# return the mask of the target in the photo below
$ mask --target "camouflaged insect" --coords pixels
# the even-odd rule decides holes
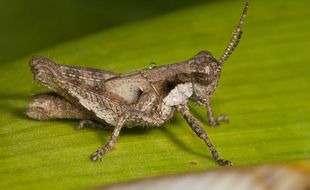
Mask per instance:
[[[124,126],[128,127],[139,126],[160,126],[170,119],[177,112],[181,113],[192,129],[206,144],[209,148],[214,159],[221,165],[232,165],[232,162],[221,158],[204,129],[191,114],[187,105],[189,100],[195,101],[201,105],[206,106],[209,122],[213,126],[217,125],[222,121],[228,121],[228,116],[220,116],[214,119],[210,103],[210,100],[218,84],[219,79],[222,67],[225,61],[230,55],[239,42],[242,33],[241,29],[248,9],[249,3],[247,2],[243,11],[241,18],[223,55],[219,60],[215,59],[208,51],[202,51],[192,58],[183,62],[151,68],[127,74],[118,74],[97,69],[68,66],[57,64],[45,57],[35,56],[30,60],[30,65],[34,78],[39,84],[48,88],[53,91],[52,93],[40,94],[35,96],[28,106],[27,115],[31,118],[40,120],[55,119],[80,119],[80,127],[87,126],[91,126],[107,128],[112,128],[113,132],[106,145],[96,151],[90,158],[95,161],[111,150],[121,130]]]

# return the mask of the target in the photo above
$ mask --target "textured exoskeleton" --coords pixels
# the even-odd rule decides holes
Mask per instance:
[[[191,100],[206,106],[210,125],[214,126],[219,124],[219,122],[228,120],[228,116],[220,116],[214,119],[211,108],[210,100],[217,86],[223,64],[237,45],[241,36],[241,28],[248,6],[247,2],[239,23],[227,48],[221,58],[217,60],[207,51],[202,51],[192,58],[188,60],[177,63],[155,67],[127,74],[118,74],[97,69],[76,67],[68,66],[57,64],[47,58],[39,56],[35,56],[30,60],[30,65],[34,78],[37,82],[53,91],[53,93],[36,95],[30,103],[27,111],[27,115],[32,118],[41,120],[50,119],[81,119],[80,126],[89,125],[100,127],[114,128],[111,138],[105,146],[97,150],[92,156],[92,160],[97,160],[110,150],[114,144],[123,126],[131,127],[136,126],[159,126],[171,118],[176,111],[180,112],[193,130],[207,145],[216,161],[221,165],[233,165],[230,161],[222,159],[209,139],[205,131],[189,111],[187,104]]]

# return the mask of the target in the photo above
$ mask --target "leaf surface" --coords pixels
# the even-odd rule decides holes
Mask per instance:
[[[235,165],[247,165],[270,162],[282,162],[310,158],[310,66],[309,49],[310,41],[309,0],[293,1],[271,1],[263,0],[251,2],[244,30],[244,34],[239,46],[224,66],[219,86],[212,100],[214,115],[227,114],[230,118],[230,124],[223,124],[218,128],[212,128],[207,125],[206,110],[193,104],[190,109],[203,124],[211,139],[222,156],[233,161]],[[144,177],[186,172],[218,167],[204,144],[191,130],[179,114],[160,128],[144,128],[140,127],[123,130],[114,150],[103,158],[102,162],[91,163],[90,155],[107,141],[112,132],[92,129],[75,130],[78,121],[36,121],[27,118],[24,113],[32,95],[47,90],[37,85],[33,80],[27,63],[31,56],[0,66],[0,189],[83,189],[106,184]],[[202,50],[208,50],[216,57],[220,57],[230,38],[230,34],[237,22],[244,4],[239,1],[221,1],[202,3],[150,19],[117,27],[41,51],[35,54],[44,55],[62,64],[93,67],[120,73],[130,72],[149,67],[152,61],[159,65],[177,62],[190,58]]]

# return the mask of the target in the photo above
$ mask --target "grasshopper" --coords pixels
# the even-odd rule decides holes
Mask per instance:
[[[112,149],[123,127],[144,126],[160,126],[170,119],[177,112],[181,113],[193,131],[205,142],[214,158],[219,165],[233,165],[231,161],[223,159],[219,154],[203,128],[190,112],[187,104],[191,100],[206,107],[209,124],[215,126],[224,121],[228,121],[228,117],[224,115],[214,118],[210,100],[218,84],[221,70],[225,61],[226,61],[238,44],[242,34],[242,28],[249,4],[247,1],[238,24],[227,47],[219,60],[215,59],[209,51],[202,51],[192,58],[178,63],[154,67],[126,74],[119,74],[112,72],[91,68],[76,67],[57,64],[49,59],[39,56],[33,56],[29,63],[34,79],[41,85],[53,91],[54,92],[36,95],[30,103],[26,114],[31,118],[40,120],[55,119],[79,119],[81,128],[85,126],[90,126],[102,128],[109,128],[113,129],[112,135],[105,145],[92,154],[91,159],[95,162]]]

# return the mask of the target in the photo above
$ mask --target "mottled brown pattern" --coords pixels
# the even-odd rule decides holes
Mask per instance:
[[[213,117],[210,100],[218,84],[221,70],[224,62],[238,44],[242,26],[248,6],[247,2],[239,23],[227,48],[224,54],[218,62],[209,51],[202,51],[192,58],[178,63],[155,67],[127,74],[116,74],[112,72],[97,69],[67,66],[57,64],[47,58],[35,56],[31,59],[29,64],[35,80],[40,84],[55,92],[57,94],[46,94],[34,97],[33,101],[29,104],[27,115],[32,118],[41,120],[46,119],[63,119],[67,118],[83,120],[79,126],[102,123],[107,124],[113,129],[113,133],[110,139],[106,145],[95,152],[92,156],[92,160],[97,160],[111,149],[119,135],[120,131],[123,126],[131,127],[136,126],[160,126],[171,118],[174,114],[176,110],[180,112],[193,130],[207,145],[216,161],[221,165],[233,165],[230,161],[221,158],[204,130],[190,113],[187,107],[188,101],[192,100],[198,103],[206,106],[209,120],[209,124],[213,126],[217,125],[222,121],[228,121],[228,116]]]
[[[183,116],[186,120],[192,129],[196,134],[196,135],[204,141],[210,150],[211,153],[215,160],[221,165],[226,165],[231,166],[233,165],[231,161],[227,160],[221,158],[218,153],[210,139],[205,131],[197,121],[191,114],[187,106],[181,105],[182,106],[178,106],[178,110]]]
[[[28,117],[40,120],[59,119],[81,119],[85,120],[90,119],[95,119],[88,112],[83,109],[80,109],[75,106],[56,93],[46,93],[44,94],[39,94],[34,96],[32,101],[30,102],[27,110],[26,113]]]

